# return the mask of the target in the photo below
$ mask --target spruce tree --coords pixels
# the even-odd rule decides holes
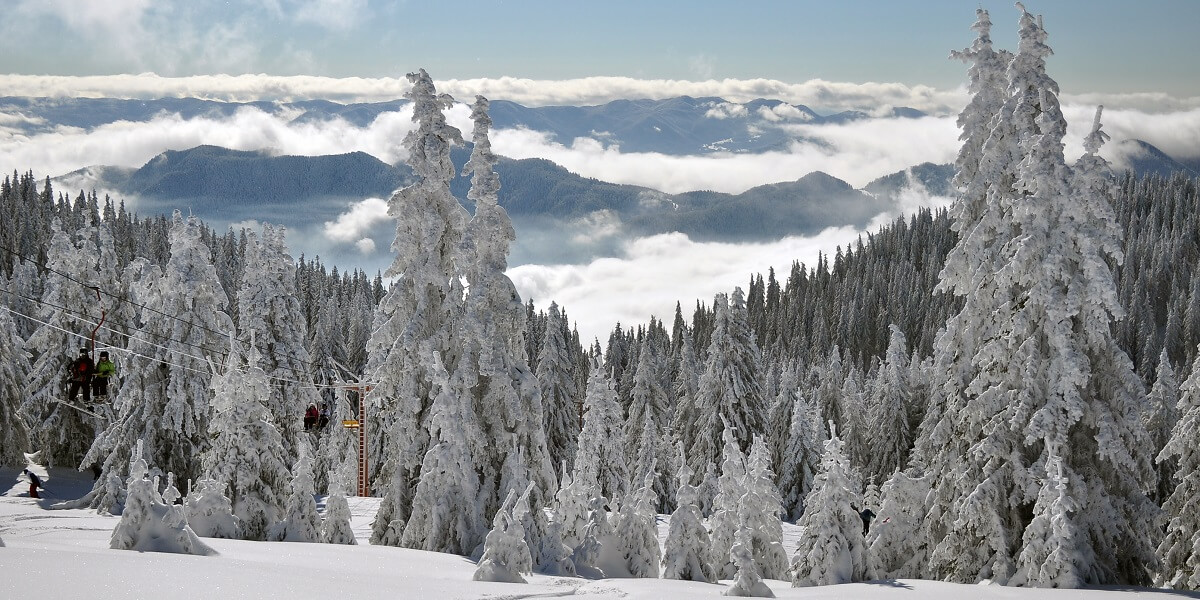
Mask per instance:
[[[1178,407],[1181,416],[1174,426],[1169,440],[1157,459],[1161,463],[1171,460],[1177,461],[1178,468],[1173,479],[1175,486],[1163,507],[1168,521],[1165,537],[1158,546],[1156,553],[1162,564],[1155,580],[1155,585],[1181,589],[1200,590],[1200,549],[1196,542],[1200,537],[1200,357],[1191,367],[1191,374],[1181,387]]]
[[[462,312],[462,285],[456,263],[466,217],[465,211],[449,191],[456,171],[450,157],[450,146],[463,143],[461,132],[447,123],[443,111],[451,105],[451,97],[437,94],[432,80],[424,70],[407,75],[413,86],[407,96],[412,102],[415,127],[403,140],[416,181],[392,195],[388,203],[388,214],[396,219],[396,235],[391,248],[396,257],[384,275],[397,278],[378,304],[372,335],[368,344],[367,378],[374,384],[367,397],[371,415],[368,426],[383,456],[373,457],[372,464],[382,464],[376,486],[384,495],[373,525],[372,542],[398,546],[411,509],[413,491],[420,476],[420,464],[431,440],[425,423],[433,400],[430,353],[459,346],[452,338],[454,326]],[[442,357],[447,372],[453,372],[458,362]]]

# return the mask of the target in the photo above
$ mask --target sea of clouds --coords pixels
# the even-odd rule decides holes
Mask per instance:
[[[939,90],[895,84],[848,84],[819,81],[791,84],[768,80],[676,81],[596,77],[563,81],[539,81],[511,78],[438,82],[439,90],[467,100],[478,94],[528,105],[595,104],[621,98],[666,98],[682,95],[722,97],[734,103],[769,97],[812,107],[824,113],[865,109],[880,114],[894,106],[913,106],[930,114],[921,118],[874,118],[838,124],[811,124],[777,115],[760,115],[762,127],[785,127],[798,140],[785,150],[755,154],[723,153],[684,156],[625,152],[601,135],[564,140],[531,129],[493,131],[493,150],[511,158],[545,158],[583,176],[674,193],[705,189],[737,194],[758,185],[795,180],[813,171],[823,171],[859,187],[879,177],[923,162],[952,163],[960,145],[955,115],[967,98],[963,90]],[[513,268],[510,273],[522,294],[544,307],[552,300],[566,307],[586,336],[600,335],[614,324],[643,322],[652,314],[669,319],[678,300],[686,307],[748,281],[751,272],[786,271],[794,259],[812,264],[818,252],[829,252],[854,240],[860,232],[845,228],[764,244],[702,244],[679,234],[624,239],[619,221],[591,215],[591,221],[572,224],[571,234],[610,239],[610,255],[578,265],[549,257]],[[22,133],[32,117],[16,112],[0,113],[0,168],[53,177],[95,165],[137,168],[165,150],[182,150],[204,144],[287,155],[321,155],[363,151],[391,164],[407,158],[401,142],[412,127],[410,108],[384,114],[363,127],[341,120],[291,122],[292,115],[246,107],[227,117],[186,118],[164,113],[144,122],[119,121],[88,129],[42,124],[38,134]],[[402,79],[242,76],[161,77],[154,75],[79,77],[0,75],[0,84],[9,96],[146,98],[185,96],[227,100],[292,100],[324,98],[345,102],[391,100],[404,95],[409,83]],[[1065,149],[1068,159],[1080,155],[1097,103],[1105,103],[1104,128],[1115,140],[1137,137],[1180,159],[1200,158],[1200,103],[1194,97],[1181,99],[1155,94],[1063,96],[1069,126]],[[386,201],[372,197],[348,206],[339,218],[290,238],[293,251],[340,248],[366,258],[388,247]],[[447,112],[449,122],[464,131],[470,132],[469,108],[459,103]],[[911,207],[944,205],[950,200],[914,190],[908,203]],[[1109,154],[1119,168],[1124,158]],[[86,186],[86,172],[76,182]]]

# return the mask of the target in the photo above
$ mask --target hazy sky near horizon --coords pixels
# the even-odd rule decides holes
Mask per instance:
[[[695,0],[576,2],[556,0],[470,0],[452,3],[399,0],[10,0],[0,27],[0,73],[31,75],[106,75],[153,72],[165,76],[228,74],[316,75],[332,77],[399,77],[422,66],[438,80],[510,77],[553,80],[600,76],[688,80],[763,78],[795,83],[816,79],[845,82],[891,82],[950,89],[964,83],[964,65],[947,59],[948,52],[970,44],[976,5],[991,11],[996,45],[1015,49],[1017,12],[1010,1],[963,2],[959,0],[818,2],[808,0],[735,3]],[[1065,93],[1161,92],[1177,96],[1200,96],[1200,38],[1192,31],[1200,19],[1200,1],[1155,0],[1138,4],[1121,0],[1029,0],[1029,11],[1043,15],[1055,54],[1049,66]]]

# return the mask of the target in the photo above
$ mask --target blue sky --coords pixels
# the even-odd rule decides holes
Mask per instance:
[[[731,3],[694,0],[579,2],[569,0],[481,1],[441,2],[393,0],[8,0],[0,32],[0,73],[35,75],[104,75],[151,72],[167,76],[256,73],[342,77],[396,77],[422,66],[438,79],[515,77],[550,80],[606,75],[651,79],[770,79],[795,83],[815,79],[844,82],[896,82],[952,89],[965,81],[964,65],[946,59],[949,51],[970,44],[976,3],[950,0],[829,2],[788,1]],[[1200,38],[1193,30],[1200,21],[1200,1],[1162,0],[1139,3],[1111,0],[1030,0],[1027,8],[1043,15],[1055,54],[1049,68],[1066,93],[1164,92],[1175,96],[1200,96]],[[996,45],[1014,49],[1017,13],[1010,1],[978,3],[992,12]]]

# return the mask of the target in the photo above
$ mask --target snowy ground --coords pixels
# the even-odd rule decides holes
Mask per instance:
[[[530,576],[528,584],[483,583],[470,580],[476,564],[460,556],[367,545],[371,521],[379,499],[348,498],[359,546],[257,542],[205,539],[220,555],[210,557],[109,550],[109,537],[119,517],[100,516],[89,510],[47,510],[51,504],[83,495],[91,486],[90,476],[67,470],[52,469],[44,479],[48,498],[37,500],[28,497],[28,484],[18,478],[18,469],[0,469],[0,536],[6,547],[0,548],[0,569],[5,575],[0,598],[88,598],[92,600],[144,598],[219,598],[232,600],[256,598],[352,598],[423,599],[488,598],[508,600],[568,596],[590,599],[634,599],[717,598],[729,586],[665,580],[635,579],[590,581],[576,578]],[[824,599],[891,598],[910,600],[954,600],[970,598],[1006,600],[1142,599],[1196,598],[1200,595],[1156,590],[1028,590],[989,586],[966,586],[938,582],[901,580],[794,590],[786,581],[768,581],[777,597]],[[796,527],[784,526],[789,551],[793,550]],[[660,523],[660,536],[666,536],[665,523]]]

